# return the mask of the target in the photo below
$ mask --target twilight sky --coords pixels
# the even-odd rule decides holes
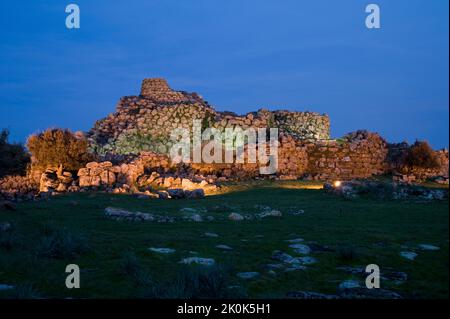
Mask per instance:
[[[99,119],[114,111],[116,103],[122,95],[139,95],[141,80],[146,77],[165,77],[173,89],[198,92],[219,110],[230,110],[240,114],[263,107],[271,109],[307,110],[330,114],[332,137],[338,137],[357,128],[381,133],[390,142],[413,141],[417,138],[428,140],[436,148],[449,147],[449,117],[449,24],[447,0],[397,0],[393,1],[329,0],[302,1],[298,0],[147,0],[111,1],[103,0],[33,1],[1,0],[0,7],[0,127],[10,128],[12,141],[24,141],[29,134],[50,127],[67,127],[73,130],[88,130]],[[365,5],[376,2],[381,7],[381,29],[371,30],[365,28]],[[78,4],[81,11],[81,29],[71,30],[65,28],[65,7],[70,3]]]

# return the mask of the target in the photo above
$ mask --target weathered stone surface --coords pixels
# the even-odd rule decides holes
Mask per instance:
[[[404,252],[400,252],[400,256],[409,260],[413,260],[417,257],[417,253],[409,251],[402,251]]]
[[[428,244],[420,244],[418,245],[419,249],[424,250],[436,251],[440,249],[439,247],[434,245]]]
[[[230,215],[229,213],[228,219],[234,221],[240,221],[244,220],[244,216],[240,215],[242,214],[236,213],[231,213]]]
[[[300,244],[296,243],[297,244],[292,244],[288,246],[293,249],[296,253],[301,254],[308,255],[311,251],[310,247],[304,244]]]
[[[241,273],[237,273],[237,277],[241,278],[242,279],[249,280],[247,279],[252,279],[259,276],[261,274],[258,272],[239,272]]]
[[[230,246],[222,244],[218,244],[220,245],[216,245],[216,248],[221,249],[219,250],[230,251],[234,249],[230,247]]]
[[[153,252],[164,254],[168,254],[176,252],[175,251],[175,249],[169,248],[164,248],[150,247],[149,250]]]
[[[114,219],[123,220],[144,221],[152,221],[156,218],[151,214],[138,212],[131,212],[120,208],[108,207],[106,208],[105,209],[105,214],[106,216]]]
[[[211,266],[215,264],[215,260],[211,258],[193,257],[189,257],[181,260],[180,263],[185,264],[191,264],[193,263],[206,266]]]

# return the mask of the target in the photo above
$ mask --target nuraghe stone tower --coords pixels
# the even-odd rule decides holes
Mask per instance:
[[[281,132],[291,135],[297,139],[313,141],[329,139],[329,119],[327,115],[311,112],[270,111],[263,109],[240,116],[231,112],[218,112],[198,94],[172,90],[164,79],[156,78],[143,79],[140,96],[122,96],[117,106],[116,112],[97,122],[90,132],[90,141],[93,148],[98,154],[130,154],[142,151],[154,151],[163,150],[173,129],[178,127],[191,128],[193,119],[201,120],[204,127],[224,128],[239,126],[243,129],[250,127],[258,128],[267,127],[277,127]]]

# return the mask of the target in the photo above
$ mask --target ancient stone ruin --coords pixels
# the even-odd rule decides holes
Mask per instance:
[[[1,192],[13,198],[23,193],[29,195],[33,186],[42,193],[103,189],[116,193],[134,192],[142,196],[165,198],[195,198],[217,191],[217,185],[224,181],[254,178],[324,180],[346,180],[391,174],[396,182],[412,182],[433,177],[448,185],[448,150],[435,151],[440,165],[432,169],[415,169],[414,174],[404,175],[399,164],[408,147],[404,143],[390,144],[377,134],[361,130],[337,139],[330,138],[330,121],[327,115],[311,112],[271,111],[264,109],[242,115],[229,112],[219,112],[198,94],[172,90],[164,79],[144,79],[140,95],[120,97],[115,112],[96,122],[93,128],[86,133],[92,153],[96,156],[97,160],[88,164],[77,172],[69,172],[56,168],[49,168],[45,171],[31,172],[23,185],[12,179],[0,180]],[[279,129],[277,170],[274,174],[261,176],[258,163],[172,163],[168,153],[171,144],[170,135],[174,128],[185,128],[192,132],[193,119],[200,121],[202,128],[266,128],[275,127]]]

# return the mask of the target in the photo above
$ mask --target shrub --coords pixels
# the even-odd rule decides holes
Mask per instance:
[[[41,168],[56,167],[62,166],[65,170],[75,171],[82,167],[88,162],[92,160],[92,156],[88,153],[88,142],[84,137],[79,134],[74,134],[70,131],[66,129],[49,129],[39,134],[34,134],[29,137],[27,142],[27,146],[32,155],[33,160],[33,164]]]
[[[22,144],[12,144],[8,142],[9,130],[3,129],[0,133],[0,178],[7,175],[25,175],[27,166],[30,160],[29,156]]]
[[[431,169],[433,168],[437,168],[439,165],[438,157],[429,144],[425,141],[416,141],[408,150],[404,160],[405,165],[410,168],[415,167]]]
[[[34,288],[32,284],[21,284],[15,288],[13,293],[12,298],[17,299],[37,299],[42,298],[41,294]]]
[[[130,251],[128,251],[123,254],[119,267],[119,273],[124,276],[130,278],[136,286],[146,287],[150,285],[151,281],[151,277],[148,272],[145,271],[140,261],[134,253]]]
[[[340,260],[348,262],[357,259],[357,252],[355,247],[351,245],[342,245],[338,247],[337,252],[337,256]]]
[[[85,241],[83,237],[75,235],[69,232],[65,229],[58,229],[43,237],[37,248],[37,252],[38,256],[47,257],[47,258],[64,259],[71,258],[83,253],[83,252],[87,251],[87,246]]]
[[[241,298],[246,297],[246,293],[243,288],[235,289],[229,288],[233,286],[229,276],[230,271],[219,266],[208,267],[196,266],[192,267],[184,267],[180,269],[176,278],[173,281],[156,283],[152,286],[147,287],[147,289],[144,293],[144,297],[148,298],[193,299],[205,298],[208,299]]]
[[[2,249],[8,251],[22,247],[22,243],[15,232],[9,231],[5,231],[7,232],[0,232],[0,249]]]

